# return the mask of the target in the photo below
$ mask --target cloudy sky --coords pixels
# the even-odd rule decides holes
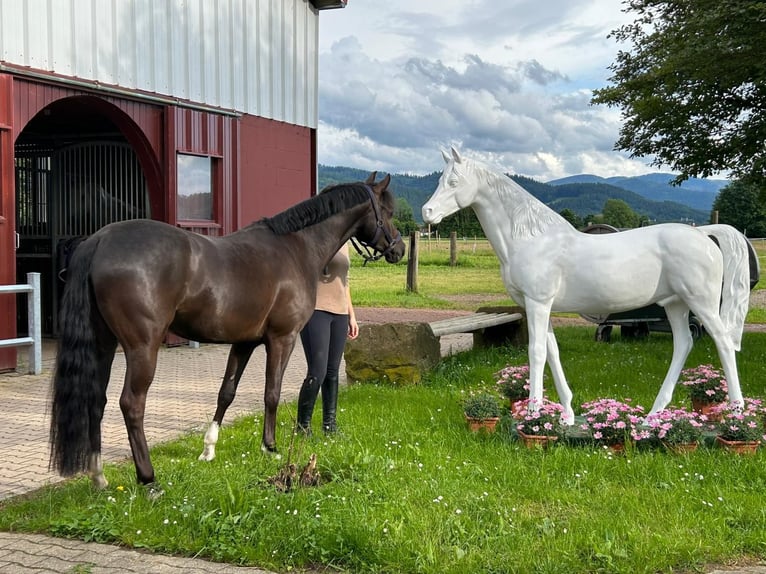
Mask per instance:
[[[425,174],[443,168],[439,147],[455,145],[466,154],[501,167],[507,171],[546,181],[582,172],[603,176],[640,174],[659,171],[641,160],[633,160],[613,150],[620,126],[620,111],[590,104],[593,89],[605,86],[619,46],[608,33],[636,17],[622,12],[621,0],[349,0],[347,8],[320,13],[320,49],[318,157],[320,163],[399,173]]]

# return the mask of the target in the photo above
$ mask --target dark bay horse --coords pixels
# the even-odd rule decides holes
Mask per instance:
[[[158,350],[169,330],[194,341],[232,344],[219,396],[214,422],[220,424],[248,361],[258,344],[266,347],[265,408],[262,449],[274,453],[276,416],[283,375],[298,335],[313,311],[319,274],[342,245],[353,237],[395,263],[403,257],[405,247],[392,221],[396,201],[388,188],[390,176],[375,184],[373,173],[366,183],[340,184],[275,216],[255,222],[236,232],[220,238],[202,236],[153,220],[132,220],[107,225],[79,245],[72,258],[60,314],[61,332],[52,387],[51,466],[65,477],[87,470],[95,486],[106,487],[101,460],[101,424],[106,402],[106,390],[117,345],[123,347],[127,369],[120,401],[139,483],[150,485],[155,479],[143,426],[146,396],[155,372]]]

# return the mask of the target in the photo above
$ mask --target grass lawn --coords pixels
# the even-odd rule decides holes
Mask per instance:
[[[495,387],[493,374],[507,363],[526,363],[525,348],[472,351],[447,359],[418,386],[356,385],[340,393],[339,436],[296,439],[291,459],[301,464],[316,452],[324,484],[280,493],[268,481],[284,463],[259,452],[261,416],[246,417],[222,429],[217,458],[209,464],[196,459],[203,438],[196,434],[153,449],[152,456],[165,495],[153,501],[135,483],[133,464],[106,465],[110,488],[98,493],[84,477],[0,505],[0,529],[44,532],[242,564],[253,564],[282,572],[324,566],[352,572],[497,573],[505,572],[570,573],[600,572],[641,573],[692,571],[712,563],[740,563],[766,558],[766,507],[762,504],[766,478],[763,451],[749,457],[736,456],[710,446],[680,457],[658,449],[629,449],[624,456],[613,456],[587,443],[561,444],[546,452],[527,450],[505,429],[492,436],[467,432],[459,401],[469,391]],[[592,328],[566,327],[558,329],[562,360],[575,394],[575,405],[604,396],[650,406],[670,356],[670,336],[655,333],[647,340],[594,343]],[[766,371],[766,334],[747,333],[739,359],[745,395],[762,397]],[[279,410],[278,444],[289,445],[295,407],[284,404]],[[711,340],[705,337],[696,344],[688,365],[718,361]],[[683,389],[677,389],[677,403],[685,403]]]
[[[136,484],[133,463],[106,466],[109,489],[95,492],[85,477],[43,489],[28,496],[0,502],[0,529],[39,532],[267,568],[281,572],[324,567],[352,572],[495,573],[642,573],[699,571],[711,564],[745,563],[766,558],[765,456],[762,451],[751,457],[736,456],[708,445],[689,455],[676,456],[656,448],[629,448],[625,456],[614,456],[585,442],[564,442],[547,451],[530,451],[519,445],[506,420],[496,435],[468,433],[459,404],[467,392],[494,387],[494,373],[505,365],[527,362],[525,348],[475,350],[445,360],[417,386],[357,385],[341,391],[338,436],[295,439],[289,458],[300,465],[316,452],[323,483],[282,494],[268,481],[287,461],[264,456],[259,450],[262,415],[245,417],[222,429],[216,459],[209,464],[196,460],[203,439],[198,433],[152,449],[152,458],[164,495],[154,501]],[[361,258],[352,258],[352,292],[356,306],[476,308],[476,297],[507,304],[497,259],[486,241],[460,240],[457,266],[449,267],[449,241],[420,242],[419,293],[406,292],[406,263],[361,265]],[[593,342],[594,327],[557,328],[562,362],[575,395],[574,406],[605,396],[650,407],[671,357],[671,336],[656,333],[641,342],[614,337],[610,344]],[[738,360],[744,395],[763,398],[766,378],[766,333],[746,333]],[[291,440],[296,405],[280,406],[277,440],[285,452]],[[719,362],[711,339],[698,340],[686,365]],[[749,322],[766,322],[765,309],[755,308],[748,315]],[[676,403],[684,404],[683,388],[676,390]],[[763,264],[766,247],[756,245]],[[556,398],[548,380],[549,396]]]

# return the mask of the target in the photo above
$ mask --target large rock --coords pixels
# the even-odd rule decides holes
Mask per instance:
[[[346,341],[345,358],[347,379],[349,383],[365,381],[388,381],[401,384],[417,383],[421,381],[422,373],[438,364],[440,357],[440,340],[432,333],[428,323],[394,323],[361,325],[358,339]]]

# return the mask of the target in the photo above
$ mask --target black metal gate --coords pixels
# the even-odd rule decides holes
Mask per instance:
[[[90,235],[105,225],[117,221],[150,217],[148,193],[144,175],[134,150],[125,142],[93,141],[73,144],[58,148],[33,144],[17,144],[15,151],[16,227],[20,239],[17,254],[17,277],[25,277],[27,272],[41,272],[42,294],[42,327],[44,335],[57,335],[56,318],[63,284],[58,274],[66,267],[67,252],[65,248],[70,239]],[[19,332],[26,332],[26,318],[22,306],[18,306]]]

